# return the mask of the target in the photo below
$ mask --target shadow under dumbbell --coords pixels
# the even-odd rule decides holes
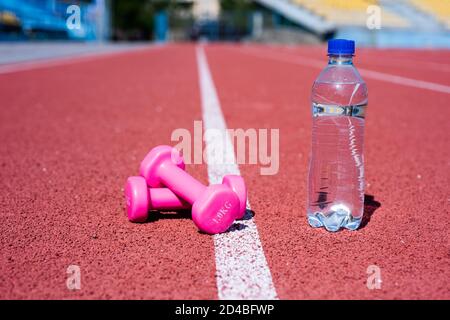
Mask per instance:
[[[168,219],[191,219],[191,211],[189,210],[181,210],[177,211],[164,212],[158,211],[150,211],[147,220],[144,222],[148,223],[151,222],[155,222],[159,220]]]
[[[247,209],[245,213],[243,218],[235,221],[225,233],[240,231],[245,229],[249,227],[248,226],[240,221],[244,221],[249,220],[254,217],[255,213],[254,211]],[[199,230],[198,232],[202,234],[207,234]]]
[[[227,234],[225,233],[240,231],[245,229],[249,227],[248,226],[242,223],[236,222],[234,223],[233,223],[227,231],[221,234]],[[198,233],[207,235],[207,233],[206,233],[202,231],[198,230]]]
[[[181,210],[179,211],[172,211],[168,212],[156,211],[150,211],[147,220],[143,223],[150,223],[165,219],[192,219],[190,210]],[[233,232],[243,230],[247,228],[248,226],[238,221],[244,221],[252,219],[255,215],[255,211],[247,209],[245,213],[243,218],[236,221],[226,232]],[[207,234],[201,231],[197,231],[202,234]]]
[[[225,232],[234,232],[243,230],[247,228],[248,228],[248,226],[242,223],[236,222]]]
[[[255,215],[255,212],[253,210],[247,209],[246,210],[246,211],[242,219],[239,220],[248,220],[252,219]]]
[[[240,221],[244,221],[249,220],[253,218],[255,214],[256,213],[252,210],[247,209],[242,219],[237,220],[227,231],[228,232],[232,232],[244,230],[245,229],[249,227],[246,224],[238,222]]]
[[[149,212],[147,220],[144,222],[153,222],[157,221],[161,219],[191,219],[191,212],[188,208],[187,210],[171,211],[159,211],[155,210]],[[252,219],[255,215],[255,211],[247,209],[242,219],[237,220],[239,221],[248,220]]]

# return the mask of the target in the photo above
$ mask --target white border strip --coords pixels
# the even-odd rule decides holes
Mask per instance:
[[[416,79],[375,71],[363,68],[358,68],[358,70],[364,77],[376,80],[383,81],[405,86],[445,93],[450,94],[450,86]],[[322,69],[325,67],[325,63],[320,60],[307,57],[301,57],[297,55],[295,57],[289,54],[281,53],[268,53],[266,49],[262,54],[263,50],[259,50],[247,48],[243,50],[241,48],[240,52],[267,59],[275,60],[299,65],[313,67]]]
[[[265,257],[255,222],[252,218],[247,215],[246,220],[238,221],[241,226],[232,231],[214,236],[216,267],[216,276],[219,299],[225,300],[236,299],[261,299],[266,300],[278,298],[272,279],[271,273]],[[205,130],[216,129],[226,133],[226,124],[224,119],[214,83],[209,68],[203,47],[196,47],[196,53],[198,68],[204,126]],[[211,184],[221,183],[223,176],[227,174],[241,174],[235,160],[231,165],[216,164],[208,160],[208,177]],[[208,138],[206,142],[206,148],[224,144],[224,159],[235,159],[234,151],[230,137],[227,135],[224,141],[218,136]],[[246,209],[250,209],[249,202]]]
[[[77,63],[90,61],[101,58],[118,55],[126,53],[147,50],[157,48],[163,46],[163,45],[158,44],[135,47],[129,47],[113,49],[111,51],[89,52],[77,53],[73,55],[65,55],[57,57],[37,59],[28,61],[14,62],[0,65],[0,75],[24,71],[46,68],[72,64]]]

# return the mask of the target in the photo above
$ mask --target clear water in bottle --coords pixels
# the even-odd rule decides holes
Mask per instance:
[[[354,230],[359,227],[363,216],[364,206],[364,158],[363,154],[365,114],[368,101],[368,94],[367,87],[353,64],[353,58],[355,45],[353,41],[340,39],[329,40],[328,47],[329,63],[314,82],[311,99],[312,107],[312,145],[309,170],[307,215],[309,224],[314,227],[323,227],[330,231],[337,231],[341,228]]]

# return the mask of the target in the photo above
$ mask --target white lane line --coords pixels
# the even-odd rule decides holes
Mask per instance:
[[[365,60],[359,60],[359,63],[367,64],[371,64],[371,66],[398,67],[405,69],[415,69],[415,70],[419,69],[429,71],[435,71],[447,73],[450,72],[450,64],[438,62],[429,61],[429,57],[427,60],[423,60],[420,58],[410,59],[412,58],[404,58],[386,57],[387,56],[380,57],[375,55],[379,52],[377,51],[371,52],[366,49],[362,49],[362,53],[366,55]],[[294,54],[302,54],[302,51],[298,51],[295,46],[274,46],[273,49],[282,52]],[[370,55],[370,59],[368,58]]]
[[[366,69],[362,68],[357,68],[363,77],[370,78],[377,80],[389,82],[396,84],[434,91],[450,94],[450,86],[448,86],[436,83],[414,79],[406,77],[384,73]]]
[[[385,66],[399,67],[407,69],[419,69],[429,71],[431,70],[446,73],[450,72],[450,64],[446,64],[437,62],[432,62],[424,61],[413,59],[409,59],[389,58],[387,59],[383,57],[382,59],[375,61],[371,60],[370,63],[375,64],[381,66]],[[365,61],[366,64],[370,62]]]
[[[122,54],[124,53],[140,51],[161,47],[163,45],[146,45],[148,46],[136,47],[132,47],[116,49],[112,51],[92,52],[77,53],[76,55],[69,55],[65,56],[41,59],[29,61],[11,63],[9,64],[0,65],[0,74],[6,74],[24,71],[46,68],[73,64],[77,63],[90,61],[101,58],[106,57]]]
[[[450,86],[401,76],[380,72],[363,68],[358,68],[359,73],[364,77],[396,84],[406,86],[428,90],[450,94]],[[313,67],[323,69],[325,65],[325,62],[317,59],[314,59],[297,55],[295,57],[289,54],[279,53],[268,53],[267,51],[261,52],[260,50],[256,51],[255,49],[245,48],[247,49],[240,49],[240,52],[267,59],[275,60],[305,66]]]
[[[248,214],[245,220],[239,221],[240,226],[232,231],[214,236],[216,267],[216,277],[219,299],[225,300],[236,299],[278,299],[272,279],[271,273],[266,260],[255,222]],[[203,47],[197,46],[196,51],[202,107],[203,119],[205,130],[217,129],[224,133],[227,127],[222,113],[220,104],[204,51]],[[223,146],[223,156],[227,159],[234,159],[233,164],[224,165],[213,161],[208,156],[208,177],[211,184],[221,183],[223,176],[227,174],[241,174],[235,160],[234,150],[228,133],[225,138],[217,135],[208,137],[206,141],[206,149],[216,146]],[[251,209],[248,201],[246,209]]]

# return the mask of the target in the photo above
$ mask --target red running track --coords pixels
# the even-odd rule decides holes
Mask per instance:
[[[193,129],[193,121],[202,119],[195,50],[193,45],[169,45],[143,51],[100,57],[86,61],[0,75],[0,138],[0,198],[2,222],[0,226],[0,298],[74,299],[82,298],[217,299],[213,238],[196,231],[188,213],[159,215],[144,224],[130,224],[124,215],[123,186],[127,175],[136,174],[140,161],[152,146],[170,142],[171,132],[177,128]],[[330,233],[310,228],[305,219],[306,178],[310,136],[310,115],[309,96],[311,84],[320,70],[314,66],[304,66],[287,61],[286,56],[296,59],[301,56],[324,60],[324,47],[250,47],[274,57],[282,54],[284,61],[249,54],[246,47],[231,45],[210,45],[205,50],[228,128],[280,128],[280,172],[273,176],[260,176],[259,166],[245,165],[239,167],[249,187],[249,196],[259,233],[278,296],[282,299],[406,299],[450,299],[448,196],[449,119],[449,94],[367,79],[370,95],[366,142],[367,220],[363,228],[355,232]],[[434,67],[450,64],[450,51],[365,50],[360,51],[361,66],[368,69],[449,86],[449,72]],[[66,288],[66,267],[72,264],[79,265],[82,273],[82,290],[70,291]],[[368,290],[366,268],[371,265],[380,266],[383,282],[380,290]],[[188,166],[188,171],[203,182],[207,182],[206,165]],[[422,63],[420,68],[395,62],[405,57]],[[386,65],[380,65],[380,56],[386,60]]]

